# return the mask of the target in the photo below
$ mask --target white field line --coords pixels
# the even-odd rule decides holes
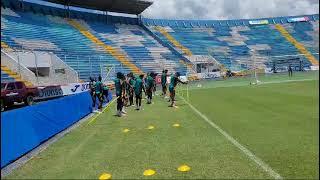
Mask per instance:
[[[266,172],[272,177],[276,179],[283,179],[280,174],[279,174],[272,169],[269,165],[264,162],[258,157],[254,155],[251,151],[242,145],[236,140],[222,129],[220,127],[210,120],[203,114],[192,105],[188,102],[182,97],[181,97],[191,108],[194,112],[195,112],[200,116],[208,123],[214,128],[217,130],[228,140],[235,146],[238,148],[247,156],[253,161]]]
[[[269,84],[278,83],[293,82],[309,81],[315,80],[317,79],[298,79],[296,80],[287,80],[273,81],[261,82],[261,84]]]
[[[229,85],[228,84],[226,85],[217,86],[209,87],[197,87],[195,86],[191,87],[189,86],[188,90],[193,90],[210,89],[218,88],[233,87],[250,86],[249,83],[246,84],[242,82],[239,82],[239,84]],[[279,83],[294,82],[309,81],[318,80],[316,79],[298,79],[296,80],[276,80],[263,82],[263,81],[258,84],[258,85],[265,84],[274,84]],[[181,90],[186,90],[186,88],[182,87],[184,88],[180,89]],[[202,82],[197,83],[200,84],[204,82]],[[252,86],[256,86],[256,85],[252,85]]]

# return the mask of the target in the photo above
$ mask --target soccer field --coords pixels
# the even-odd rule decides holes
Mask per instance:
[[[169,103],[157,95],[152,104],[148,105],[143,102],[143,111],[136,111],[133,107],[127,108],[127,116],[119,118],[114,116],[115,112],[115,104],[88,125],[89,120],[84,122],[77,128],[50,146],[45,150],[5,178],[24,179],[60,179],[98,179],[101,174],[106,173],[111,174],[113,179],[161,179],[165,178],[178,179],[232,178],[239,179],[269,179],[274,177],[313,179],[318,178],[319,174],[318,162],[319,154],[319,109],[318,101],[319,87],[318,72],[295,73],[293,78],[289,79],[287,74],[259,77],[263,84],[249,86],[249,78],[241,78],[224,81],[210,81],[189,84],[189,101],[185,102],[180,95],[177,102],[178,108],[168,108]],[[143,176],[144,171],[149,169],[155,170],[155,174],[151,176]],[[181,165],[187,165],[191,169],[185,172],[177,171]],[[181,94],[185,100],[187,92],[182,90]],[[184,85],[179,89],[185,89]],[[179,124],[178,128],[173,124]]]

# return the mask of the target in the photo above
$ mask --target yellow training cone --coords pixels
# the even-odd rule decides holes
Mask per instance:
[[[143,174],[145,176],[151,176],[155,174],[156,172],[154,170],[150,169],[146,170],[145,170]]]
[[[155,128],[155,127],[151,125],[150,127],[149,125],[147,129],[151,130]]]
[[[180,124],[174,124],[173,127],[180,127]]]
[[[106,180],[111,179],[111,174],[106,173],[102,173],[104,174],[100,175],[99,180]]]
[[[190,171],[191,168],[189,166],[185,165],[180,165],[182,166],[178,167],[178,171],[185,172]]]
[[[123,132],[126,133],[130,131],[129,129],[124,129]]]

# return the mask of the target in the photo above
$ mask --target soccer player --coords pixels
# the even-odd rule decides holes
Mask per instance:
[[[102,82],[102,77],[100,76],[99,75],[98,80],[95,84],[95,90],[94,101],[94,106],[95,104],[96,97],[97,99],[98,97],[99,105],[98,107],[101,113],[102,110],[103,97],[103,89],[102,84],[101,80]]]
[[[175,74],[171,76],[170,81],[169,90],[170,94],[171,104],[169,107],[175,107],[175,89],[178,83],[187,84],[186,82],[182,82],[179,78],[180,77],[180,73],[178,72],[175,73]]]
[[[127,87],[128,85],[127,84],[126,77],[123,73],[121,77],[122,87],[122,99],[123,97],[122,104],[122,108],[121,113],[123,114],[127,114],[125,110],[126,105],[127,107],[128,100],[127,91]]]
[[[120,117],[122,116],[123,98],[123,84],[122,80],[123,74],[120,72],[118,72],[116,76],[116,79],[114,80],[116,92],[117,102],[117,116]]]
[[[138,77],[140,78],[137,78],[135,83],[134,88],[136,99],[136,110],[140,110],[141,109],[142,93],[142,89],[145,93],[145,90],[143,82],[144,75],[142,74]]]
[[[168,74],[167,76],[168,70],[163,70],[161,77],[162,92],[162,94],[165,98],[166,97],[167,87],[167,78]]]
[[[128,80],[127,76],[124,75],[122,78],[122,80],[123,84],[122,82],[123,90],[124,91],[123,94],[124,94],[123,97],[123,113],[124,111],[125,113],[124,108],[127,107],[128,101],[128,97],[129,99],[128,94],[128,89],[129,85],[128,84]]]
[[[148,73],[146,80],[146,86],[147,100],[147,104],[151,104],[153,91],[154,85],[154,83],[155,85],[154,80],[152,76],[155,74],[151,73]]]
[[[93,107],[95,107],[95,98],[94,93],[95,95],[95,90],[94,85],[95,87],[95,82],[93,78],[91,77],[89,77],[90,80],[89,85],[90,93],[93,103]]]
[[[134,90],[134,88],[135,80],[132,72],[128,74],[128,84],[129,90],[128,88],[129,102],[129,106],[133,106]]]
[[[292,77],[293,71],[290,63],[288,69],[289,77]]]
[[[109,90],[108,86],[104,84],[103,87],[103,95],[106,100],[107,104],[109,101],[108,97],[109,91]]]
[[[158,95],[156,92],[157,82],[156,81],[157,73],[152,72],[153,75],[152,76],[154,82],[153,91],[154,96]]]

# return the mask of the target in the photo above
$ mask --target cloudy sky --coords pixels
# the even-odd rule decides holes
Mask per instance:
[[[147,9],[143,14],[143,17],[155,18],[176,19],[229,19],[252,18],[258,18],[280,16],[298,15],[309,14],[317,14],[319,10],[319,0],[151,0],[154,2],[152,6]]]

